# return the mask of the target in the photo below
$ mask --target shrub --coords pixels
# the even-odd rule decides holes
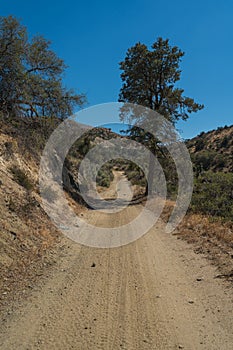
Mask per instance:
[[[230,139],[225,135],[222,141],[221,140],[220,148],[226,148],[228,146]]]
[[[204,139],[200,138],[196,141],[195,146],[195,152],[200,151],[205,147],[205,143]]]
[[[33,184],[26,173],[23,170],[16,166],[12,166],[10,169],[11,172],[13,176],[13,178],[18,184],[22,186],[27,190],[29,191],[33,189]]]
[[[227,164],[227,157],[226,157],[222,154],[218,154],[214,159],[213,163],[218,170],[219,168],[219,170],[224,168]]]
[[[195,180],[194,186],[194,190],[191,203],[191,210],[195,212],[199,212],[205,214],[213,216],[221,217],[226,219],[233,220],[233,174],[229,173],[214,173],[209,171],[203,173],[197,178]]]
[[[112,172],[112,165],[109,163],[107,163],[103,165],[98,172],[96,179],[97,186],[98,185],[104,187],[109,187],[112,180],[113,180],[114,176]]]
[[[216,155],[216,152],[206,150],[196,154],[191,155],[193,156],[191,157],[195,167],[195,171],[198,173],[202,172],[200,171],[205,171],[209,170],[212,165],[213,165],[213,161]]]

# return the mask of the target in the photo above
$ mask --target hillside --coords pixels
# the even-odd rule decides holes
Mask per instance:
[[[232,231],[233,233],[233,126],[226,126],[207,132],[203,132],[192,139],[186,141],[194,166],[194,186],[190,209],[182,222],[177,229],[178,238],[182,238],[195,245],[195,251],[199,254],[203,254],[218,266],[220,272],[216,277],[223,278],[233,279],[233,264],[232,259],[233,239]]]
[[[39,192],[38,177],[40,158],[44,147],[51,133],[58,124],[60,120],[39,120],[27,118],[13,118],[6,120],[0,118],[0,230],[1,234],[0,243],[0,272],[2,277],[0,284],[0,306],[6,305],[11,298],[18,298],[17,290],[28,289],[36,278],[44,273],[53,262],[53,250],[61,238],[61,234],[55,227],[41,206],[41,200]],[[87,150],[102,139],[108,139],[116,136],[107,129],[93,129],[72,147],[63,168],[63,186],[71,206],[78,212],[85,210],[85,204],[79,193],[77,167]],[[50,188],[49,195],[55,198],[57,194]],[[103,174],[100,181],[107,176]]]
[[[218,129],[207,132],[202,132],[197,136],[185,142],[189,150],[197,172],[211,170],[215,172],[233,172],[233,125],[231,126],[219,127]]]
[[[29,152],[30,146],[26,152],[27,146],[22,147],[22,138],[19,138],[14,128],[1,123],[0,148],[0,228],[1,233],[0,248],[0,258],[1,288],[0,304],[4,305],[12,298],[17,298],[17,289],[27,289],[36,278],[51,262],[50,256],[46,256],[46,250],[52,247],[60,235],[57,231],[41,208],[37,182],[38,180],[38,169],[39,153],[34,148],[34,153]]]

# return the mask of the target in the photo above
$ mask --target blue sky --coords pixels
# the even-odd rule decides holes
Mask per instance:
[[[88,106],[102,103],[117,101],[121,83],[118,62],[124,59],[127,49],[139,41],[150,46],[158,36],[170,39],[171,44],[179,46],[185,53],[181,67],[183,71],[180,84],[185,90],[185,95],[195,98],[198,102],[206,104],[204,110],[192,115],[187,122],[179,122],[177,126],[184,138],[189,138],[201,132],[213,129],[220,126],[233,124],[233,112],[231,106],[233,99],[232,83],[233,79],[233,29],[232,25],[233,11],[233,0],[226,0],[221,2],[214,0],[197,1],[172,0],[126,0],[110,1],[42,0],[36,3],[29,0],[19,0],[5,1],[0,0],[1,15],[5,16],[11,14],[21,19],[22,23],[27,27],[30,35],[41,34],[52,42],[52,47],[69,67],[64,78],[65,85],[87,94]]]

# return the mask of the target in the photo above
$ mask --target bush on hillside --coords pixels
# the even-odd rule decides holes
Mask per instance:
[[[13,178],[18,184],[22,186],[27,190],[29,191],[33,189],[33,184],[26,173],[21,169],[15,165],[11,167],[10,170],[13,176]]]
[[[225,174],[220,172],[216,173],[209,171],[203,173],[195,179],[194,188],[191,204],[191,209],[193,212],[197,212],[213,216],[221,217],[226,219],[233,220],[233,174],[229,173]]]
[[[112,170],[112,167],[110,163],[107,163],[103,165],[98,172],[96,179],[96,182],[98,186],[107,187],[107,189],[110,185],[111,181],[113,181],[114,177]]]

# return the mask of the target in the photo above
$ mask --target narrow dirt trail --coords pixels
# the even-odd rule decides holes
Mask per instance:
[[[171,235],[165,233],[163,221],[159,221],[144,237],[129,245],[111,249],[99,249],[82,246],[63,238],[61,243],[62,253],[53,268],[38,286],[32,292],[30,296],[1,327],[0,349],[5,350],[51,350],[55,349],[100,350],[188,349],[229,350],[233,349],[232,291],[224,282],[214,279],[216,271],[207,260],[193,252],[191,246]],[[91,222],[99,226],[112,227],[119,226],[123,223],[128,222],[140,212],[141,205],[128,207],[120,213],[108,214],[89,211],[85,214]]]
[[[128,181],[124,175],[123,171],[119,171],[113,170],[113,172],[114,178],[109,187],[110,188],[100,188],[100,194],[101,198],[105,199],[115,199],[118,197],[129,201],[132,199],[133,195],[131,188],[130,182]]]

